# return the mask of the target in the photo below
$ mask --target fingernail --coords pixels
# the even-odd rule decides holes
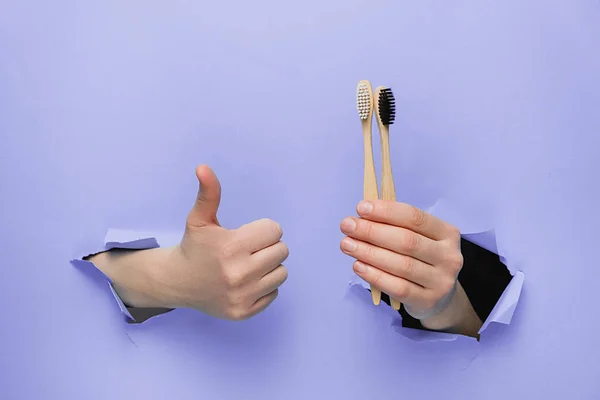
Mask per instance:
[[[353,232],[356,228],[356,224],[354,220],[351,218],[345,218],[342,222],[342,231],[345,233],[349,233]]]
[[[359,261],[356,261],[354,265],[354,271],[360,274],[364,274],[365,273],[367,269],[366,265]]]
[[[355,250],[357,246],[356,242],[353,240],[349,238],[345,238],[342,242],[342,246],[343,250],[351,252]]]
[[[367,201],[361,201],[357,207],[358,209],[359,214],[368,214],[373,211],[373,205],[371,202]]]

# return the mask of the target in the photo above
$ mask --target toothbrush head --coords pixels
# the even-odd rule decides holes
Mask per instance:
[[[379,90],[378,103],[378,114],[382,124],[385,125],[390,125],[394,123],[395,117],[395,99],[391,88],[383,88]]]
[[[371,90],[371,86],[368,81],[363,81],[358,82],[357,91],[357,108],[360,119],[364,121],[370,117],[373,104],[372,94]]]

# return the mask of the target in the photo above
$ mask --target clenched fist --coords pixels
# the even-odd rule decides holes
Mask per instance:
[[[208,166],[199,166],[196,170],[200,188],[195,203],[187,218],[184,236],[178,246],[148,250],[101,253],[90,260],[112,279],[113,285],[125,303],[132,307],[192,308],[219,318],[234,320],[243,320],[258,314],[270,305],[278,295],[278,288],[287,280],[287,270],[282,264],[289,254],[286,244],[281,241],[283,231],[277,223],[267,219],[257,220],[232,231],[220,226],[217,216],[221,193],[220,182]]]

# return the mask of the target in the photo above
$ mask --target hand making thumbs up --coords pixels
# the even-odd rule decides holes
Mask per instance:
[[[173,265],[173,277],[176,277],[177,287],[171,294],[176,300],[176,305],[198,309],[215,316],[235,320],[248,318],[262,311],[277,297],[278,289],[287,278],[287,272],[282,263],[288,256],[289,252],[285,243],[281,241],[282,235],[281,227],[276,222],[266,219],[257,220],[234,230],[228,230],[220,226],[217,219],[217,212],[220,201],[220,184],[212,170],[206,166],[199,166],[196,171],[200,186],[197,199],[187,219],[185,235],[175,254],[177,260]]]
[[[171,248],[157,249],[129,252],[119,255],[110,252],[97,255],[92,261],[111,278],[118,293],[128,305],[136,307],[193,308],[219,318],[234,320],[243,320],[258,314],[270,305],[278,295],[278,289],[287,278],[287,272],[282,263],[288,256],[289,251],[282,239],[282,230],[276,222],[266,219],[257,220],[232,231],[220,226],[217,216],[221,193],[220,183],[212,170],[207,166],[199,166],[196,170],[200,188],[195,203],[187,218],[185,232],[180,244]]]

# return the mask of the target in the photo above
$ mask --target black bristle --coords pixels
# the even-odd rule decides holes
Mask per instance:
[[[384,125],[390,125],[394,123],[395,117],[395,101],[393,93],[391,88],[385,88],[380,91],[379,96],[378,106],[379,116],[381,120]]]

